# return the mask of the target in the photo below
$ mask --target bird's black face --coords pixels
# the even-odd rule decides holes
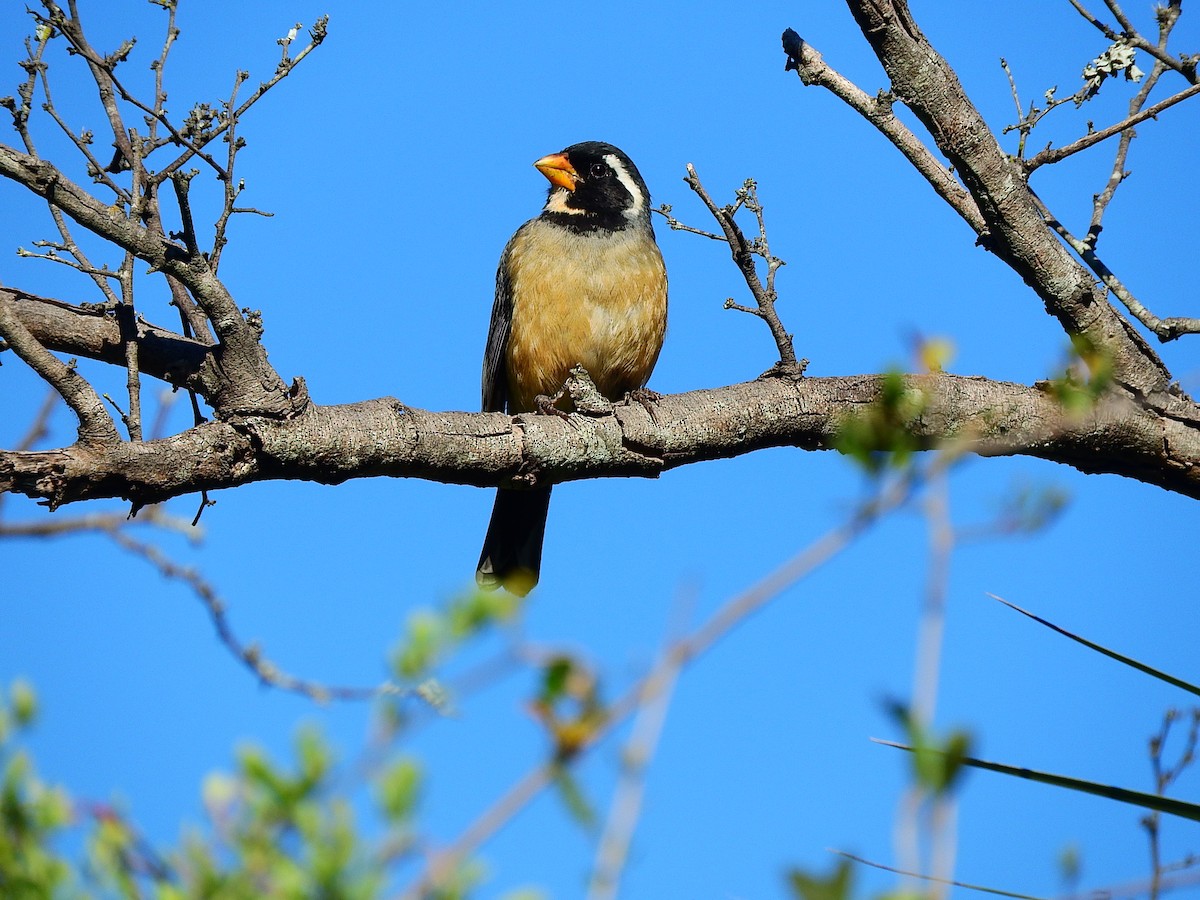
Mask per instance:
[[[591,232],[599,230],[620,230],[636,223],[644,223],[649,221],[649,193],[635,165],[622,151],[612,145],[600,142],[583,142],[539,160],[534,164],[552,183],[543,215],[578,232]]]

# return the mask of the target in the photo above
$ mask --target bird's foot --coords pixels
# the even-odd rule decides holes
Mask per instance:
[[[661,400],[663,395],[649,388],[643,387],[634,390],[627,393],[625,398],[626,404],[635,402],[640,404],[645,410],[655,424],[659,423],[654,409],[653,404]]]
[[[551,415],[566,419],[570,419],[570,413],[560,408],[556,405],[567,394],[564,388],[552,396],[540,394],[535,397],[534,401],[536,413],[543,415]]]

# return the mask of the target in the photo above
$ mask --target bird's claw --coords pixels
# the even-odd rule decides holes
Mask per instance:
[[[655,424],[659,423],[654,409],[653,404],[662,399],[663,395],[649,388],[643,387],[634,390],[627,393],[625,399],[627,405],[634,402],[639,403],[645,410]]]
[[[541,394],[537,395],[534,400],[535,409],[538,414],[545,415],[553,415],[565,419],[570,419],[570,413],[561,409],[556,405],[565,395],[565,390],[561,390],[552,396]]]

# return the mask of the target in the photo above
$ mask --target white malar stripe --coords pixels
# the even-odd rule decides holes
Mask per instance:
[[[636,183],[619,158],[613,154],[608,154],[603,158],[616,174],[617,178],[626,189],[633,199],[633,206],[625,213],[630,218],[634,218],[639,216],[643,213],[645,200],[641,190]]]
[[[550,212],[577,215],[582,215],[585,211],[581,209],[568,206],[566,202],[569,193],[566,189],[556,188],[549,195],[543,210]]]

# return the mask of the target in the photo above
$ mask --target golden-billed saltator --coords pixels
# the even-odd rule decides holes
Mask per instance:
[[[626,154],[608,143],[588,141],[536,160],[534,166],[552,183],[542,214],[521,226],[505,246],[498,267],[495,297],[483,363],[482,410],[528,413],[546,407],[546,397],[559,393],[574,365],[583,365],[604,397],[616,401],[644,387],[659,355],[665,333],[667,310],[667,277],[651,224],[649,191],[636,167]],[[539,486],[528,489],[499,488],[477,570],[477,581],[486,588],[501,586],[523,597],[537,583],[551,487]]]

